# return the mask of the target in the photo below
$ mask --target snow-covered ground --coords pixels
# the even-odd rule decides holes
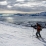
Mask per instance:
[[[36,30],[31,27],[26,27],[22,26],[14,25],[8,23],[2,22],[0,22],[0,46],[46,46],[46,29],[43,29],[41,32],[42,38],[43,36],[44,42],[42,39],[41,41],[36,38],[36,36],[34,36],[36,32]]]

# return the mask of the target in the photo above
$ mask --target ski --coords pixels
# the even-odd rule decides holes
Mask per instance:
[[[46,43],[46,42],[43,37],[38,37],[37,39],[45,43]]]

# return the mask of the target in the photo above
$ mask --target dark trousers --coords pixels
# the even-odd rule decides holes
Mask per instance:
[[[36,34],[37,37],[41,37],[40,31],[37,31]]]

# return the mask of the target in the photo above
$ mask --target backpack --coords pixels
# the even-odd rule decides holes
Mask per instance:
[[[37,25],[37,29],[41,31],[42,31],[42,29],[41,25]]]

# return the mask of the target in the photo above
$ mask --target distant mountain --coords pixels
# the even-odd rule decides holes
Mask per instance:
[[[42,13],[31,14],[30,16],[46,16],[46,12],[40,12]]]
[[[42,13],[30,14],[18,14],[20,13],[17,14],[12,15],[14,16],[46,16],[46,12],[40,12]]]
[[[1,16],[5,17],[3,16],[7,17],[11,17],[20,16],[46,16],[46,12],[40,12],[42,13],[30,14],[23,14],[19,13],[15,14],[7,14],[3,15],[5,14],[0,14],[0,18]]]
[[[46,12],[42,12],[38,14],[41,16],[46,16]]]

